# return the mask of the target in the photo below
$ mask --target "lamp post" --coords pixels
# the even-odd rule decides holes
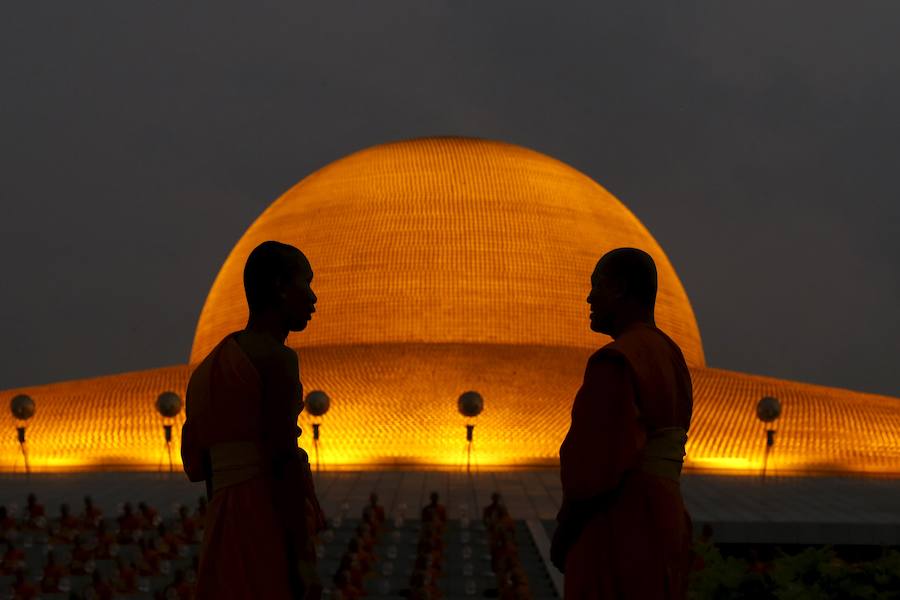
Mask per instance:
[[[469,419],[474,419],[483,411],[484,403],[483,397],[477,391],[467,391],[459,396],[457,404],[458,412]],[[470,473],[471,457],[474,423],[466,423],[466,429],[467,451],[467,473]]]
[[[766,471],[769,453],[774,444],[776,431],[767,424],[773,423],[779,418],[782,408],[779,400],[770,396],[765,396],[758,402],[756,411],[758,419],[767,425],[766,431],[766,446],[762,476],[765,482]]]
[[[26,442],[26,423],[35,413],[36,408],[34,400],[29,395],[20,394],[12,398],[10,405],[10,410],[17,422],[16,428],[17,432],[17,437],[23,457],[26,473],[30,474],[30,465],[28,460],[28,456]]]
[[[305,409],[314,417],[321,417],[330,409],[330,398],[324,391],[318,390],[314,390],[307,395],[305,401]],[[320,430],[320,422],[313,422],[313,440],[316,457],[316,471],[318,474],[320,467],[320,452],[319,448]]]
[[[182,405],[182,401],[179,395],[171,391],[167,391],[160,394],[157,399],[156,404],[157,411],[163,418],[163,425],[165,440],[169,461],[169,473],[173,472],[172,447],[171,449],[173,420],[181,411]]]

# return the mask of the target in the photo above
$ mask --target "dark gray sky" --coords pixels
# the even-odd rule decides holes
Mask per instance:
[[[0,20],[0,268],[2,272],[0,389],[182,363],[188,358],[197,317],[213,278],[234,242],[265,207],[308,173],[355,150],[391,140],[432,135],[468,135],[518,143],[555,157],[593,177],[630,207],[660,242],[683,280],[696,313],[710,366],[900,396],[900,203],[897,191],[900,148],[900,2],[660,2],[610,7],[587,3],[449,1],[443,2],[218,2],[20,2],[5,5]]]

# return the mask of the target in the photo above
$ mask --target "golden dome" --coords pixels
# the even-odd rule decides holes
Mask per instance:
[[[654,256],[660,277],[656,316],[657,325],[677,341],[691,366],[705,365],[698,326],[686,294],[668,258],[647,230],[625,206],[593,180],[561,162],[525,148],[498,142],[459,138],[430,138],[375,146],[336,161],[302,180],[266,209],[239,240],[216,277],[198,321],[190,361],[199,362],[227,333],[244,327],[248,316],[242,281],[243,264],[255,245],[270,239],[295,245],[306,253],[316,274],[312,285],[319,298],[318,311],[303,337],[293,334],[287,342],[293,347],[346,346],[365,344],[494,344],[595,349],[606,340],[589,330],[587,299],[590,273],[601,254],[616,247],[639,247]]]

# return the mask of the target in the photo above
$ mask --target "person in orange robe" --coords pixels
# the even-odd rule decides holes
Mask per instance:
[[[424,506],[421,511],[421,520],[424,524],[429,523],[435,527],[442,533],[446,527],[447,512],[445,507],[439,503],[439,494],[435,491],[430,492],[430,503]]]
[[[136,593],[138,584],[138,573],[137,566],[132,562],[121,556],[116,559],[117,566],[114,581],[114,586],[117,592],[128,595]]]
[[[483,522],[489,530],[495,522],[505,510],[502,502],[501,495],[497,492],[493,492],[491,495],[491,503],[483,508]]]
[[[157,510],[151,507],[144,502],[139,502],[138,507],[138,516],[141,521],[141,529],[147,531],[151,531],[156,528],[158,520],[158,514]]]
[[[5,506],[0,506],[0,544],[7,539],[14,538],[17,532],[18,528],[16,521],[9,513]]]
[[[322,587],[316,571],[315,536],[326,524],[317,500],[306,453],[296,445],[300,430],[296,423],[304,404],[296,352],[283,344],[289,332],[304,330],[315,309],[316,297],[310,286],[313,274],[307,258],[295,247],[271,241],[262,243],[250,253],[244,271],[244,283],[251,314],[246,329],[228,334],[193,371],[186,394],[186,420],[183,427],[181,449],[185,472],[191,481],[206,481],[209,503],[205,519],[196,597],[226,600],[234,598],[311,599],[320,598]]]
[[[43,592],[54,593],[62,590],[59,589],[60,580],[68,574],[68,569],[63,565],[56,562],[55,554],[51,550],[46,557],[46,563],[43,570],[43,576],[41,582],[41,588]]]
[[[41,530],[45,529],[47,525],[44,506],[38,502],[34,493],[30,493],[27,497],[26,514],[27,519],[25,523],[26,528],[30,530]]]
[[[81,516],[82,528],[87,530],[96,528],[102,519],[102,510],[95,506],[92,499],[90,496],[84,496],[84,511]]]
[[[113,587],[106,578],[100,571],[96,570],[91,573],[91,581],[82,592],[81,597],[86,598],[93,598],[97,600],[112,600],[115,595],[115,591]]]
[[[369,497],[369,504],[363,508],[362,515],[364,522],[368,523],[372,529],[373,534],[377,535],[380,531],[385,520],[385,511],[383,507],[378,504],[378,497],[376,493],[372,492]]]
[[[96,549],[96,557],[102,559],[110,559],[115,557],[118,552],[117,536],[112,532],[108,528],[105,521],[101,520],[97,528],[96,535],[97,548]]]
[[[25,552],[21,548],[17,548],[12,540],[6,540],[7,550],[0,558],[0,575],[9,575],[14,574],[17,570],[26,568],[25,557]]]
[[[60,515],[58,519],[51,527],[51,540],[57,543],[66,544],[72,542],[80,527],[79,519],[72,514],[68,504],[63,503],[60,508]]]
[[[181,505],[178,510],[178,518],[176,534],[180,543],[189,545],[198,541],[197,534],[198,529],[195,519],[191,517],[186,506]]]
[[[11,585],[14,600],[31,600],[36,598],[40,598],[40,592],[39,588],[27,579],[25,571],[22,569],[15,570],[14,579]]]
[[[93,567],[95,551],[92,547],[88,546],[83,535],[79,534],[74,538],[73,547],[71,551],[71,561],[69,565],[69,569],[72,574],[79,575],[88,575]]]
[[[621,248],[602,256],[591,277],[592,287],[589,297],[592,330],[612,336],[613,341],[589,357],[582,385],[573,402],[570,428],[560,448],[560,465],[563,499],[551,548],[551,562],[565,574],[565,597],[573,599],[685,599],[691,562],[692,523],[681,496],[679,480],[692,410],[691,377],[679,347],[654,324],[654,309],[657,285],[656,267],[649,255],[637,249]]]
[[[137,532],[141,529],[141,519],[138,515],[134,513],[132,506],[128,501],[123,505],[123,512],[117,519],[119,530],[117,538],[120,544],[130,544],[138,538]]]

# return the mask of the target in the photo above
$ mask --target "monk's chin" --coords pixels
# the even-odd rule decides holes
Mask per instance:
[[[605,324],[599,323],[595,321],[591,321],[590,327],[592,331],[605,335],[609,335],[609,328]]]
[[[289,328],[291,332],[299,332],[305,330],[308,324],[308,321],[304,321],[301,323],[296,323],[292,324]]]

